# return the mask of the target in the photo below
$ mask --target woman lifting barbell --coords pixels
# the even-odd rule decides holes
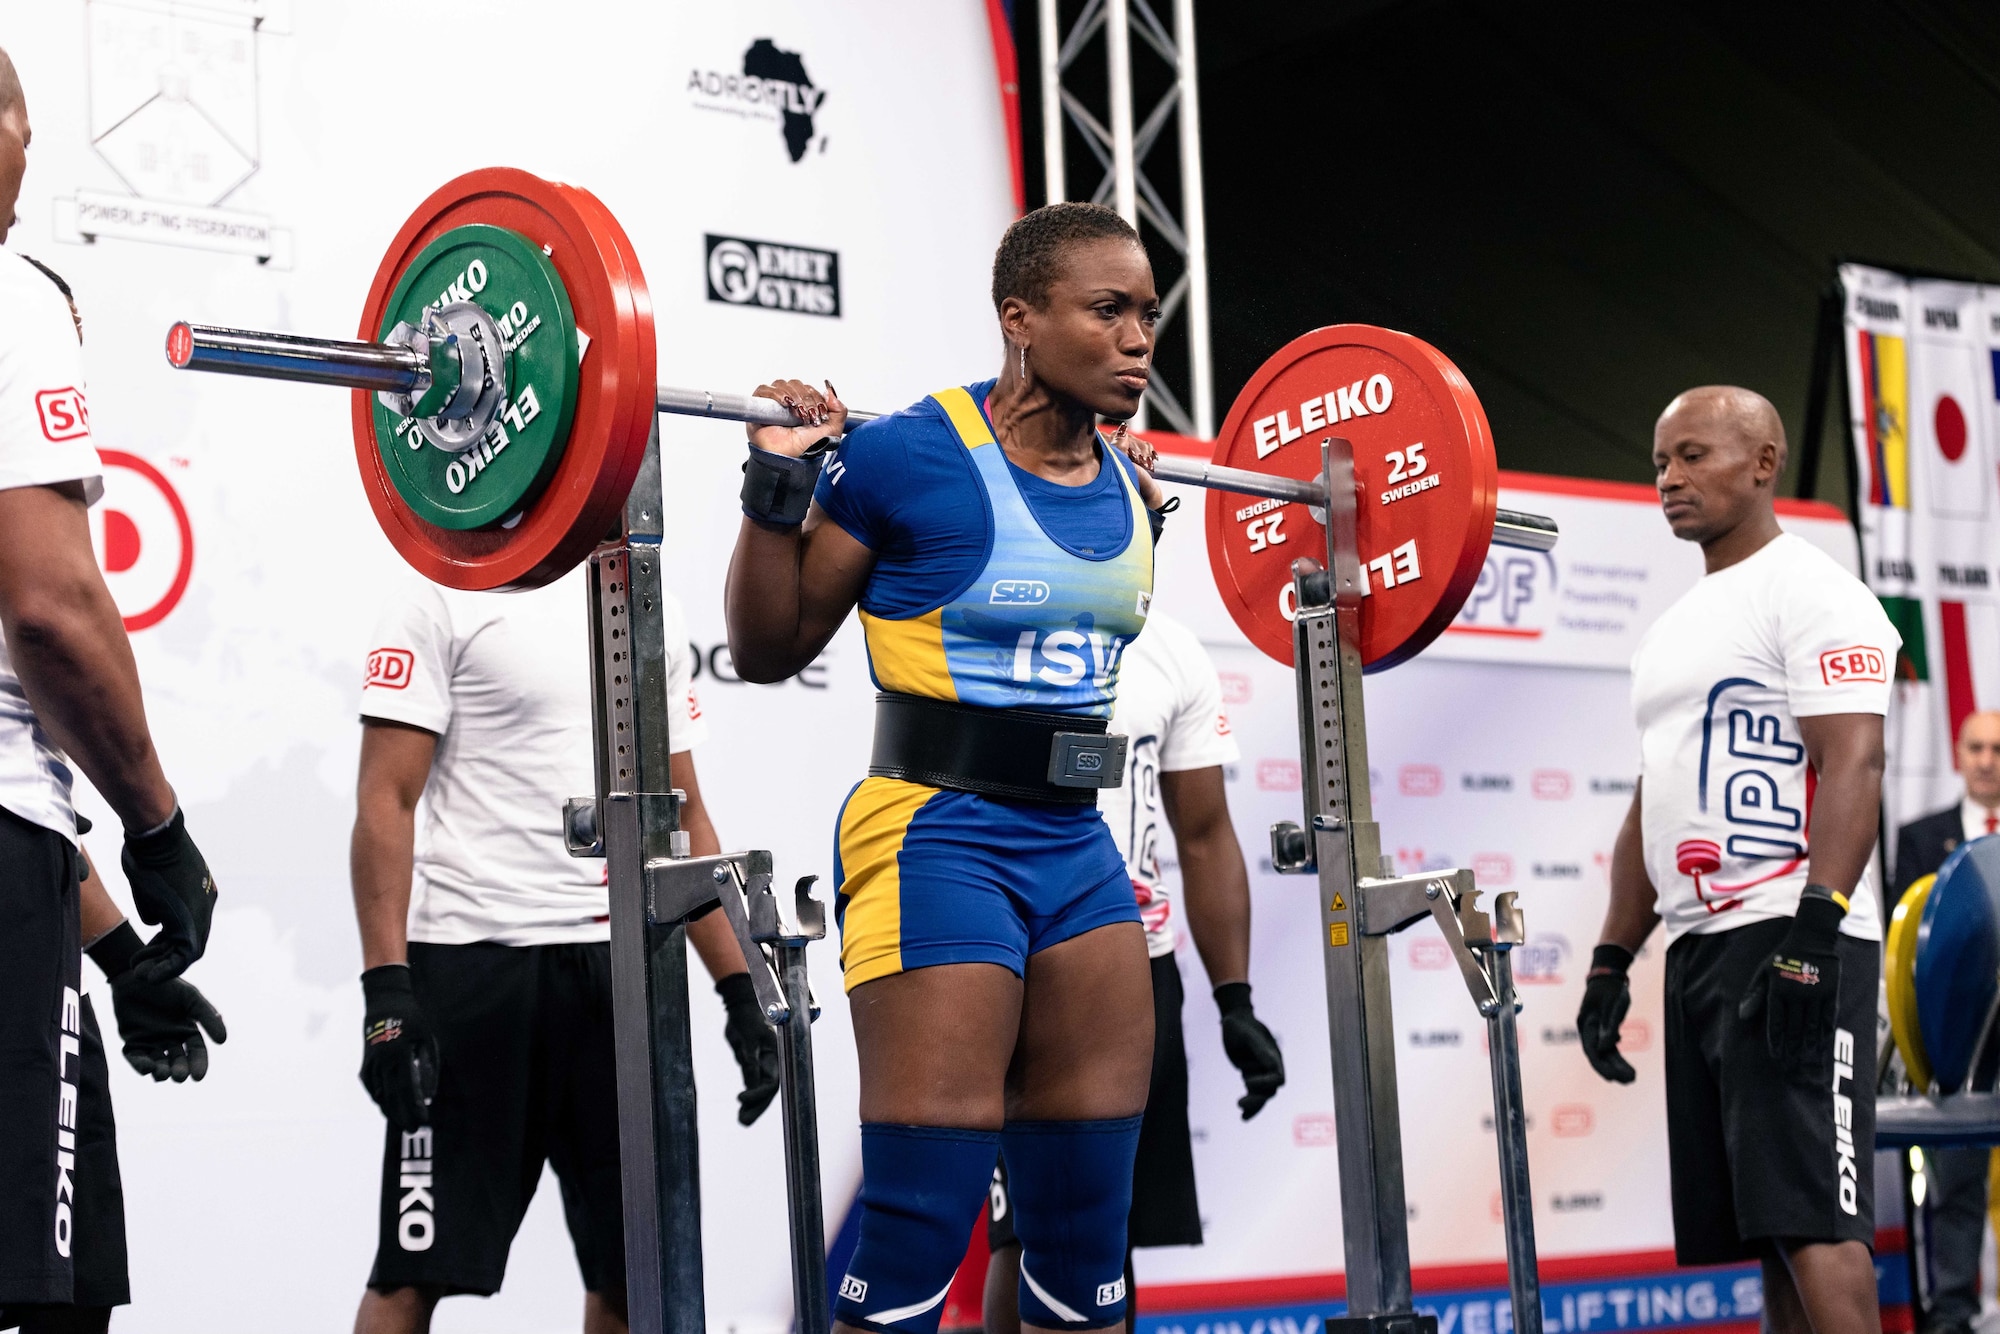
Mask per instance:
[[[846,411],[835,392],[784,379],[756,391],[792,407],[802,426],[751,428],[741,528],[725,592],[731,654],[745,680],[780,681],[812,661],[857,604],[879,690],[873,763],[839,813],[835,871],[844,971],[859,1053],[864,1185],[860,1244],[840,1286],[835,1316],[847,1329],[932,1332],[999,1153],[1005,1156],[1023,1254],[1020,1309],[1026,1328],[1077,1331],[1121,1324],[1132,1166],[1151,1067],[1153,1009],[1144,936],[1122,859],[1094,804],[1100,776],[1121,776],[1125,764],[1105,737],[1122,649],[1146,624],[1161,491],[1151,477],[1099,435],[1098,418],[1129,419],[1146,389],[1160,300],[1138,234],[1111,209],[1070,202],[1033,211],[1010,226],[995,256],[992,293],[1007,350],[998,379],[945,390],[849,433],[821,472],[823,442],[840,434]],[[1150,450],[1120,429],[1114,440],[1149,462]]]

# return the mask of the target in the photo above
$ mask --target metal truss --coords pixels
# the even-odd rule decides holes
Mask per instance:
[[[1171,0],[1174,25],[1170,32],[1147,0],[1088,0],[1065,34],[1059,13],[1060,0],[1038,0],[1041,73],[1041,115],[1048,200],[1082,197],[1112,206],[1137,228],[1142,223],[1183,259],[1182,269],[1164,297],[1160,332],[1182,319],[1187,349],[1185,400],[1172,389],[1156,364],[1147,399],[1134,426],[1145,428],[1149,408],[1167,429],[1204,439],[1214,437],[1215,423],[1195,45],[1194,0]],[[1172,77],[1163,95],[1135,127],[1132,59],[1134,34],[1164,64]],[[1108,103],[1101,117],[1065,80],[1085,50],[1102,33],[1108,70]],[[1181,186],[1179,208],[1172,208],[1146,175],[1145,163],[1171,123],[1176,131]],[[1064,124],[1074,126],[1103,174],[1089,195],[1069,191]]]

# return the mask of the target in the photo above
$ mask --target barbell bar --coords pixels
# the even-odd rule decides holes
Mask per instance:
[[[327,339],[181,322],[169,328],[167,358],[176,369],[204,371],[405,396],[420,396],[433,385],[433,358],[407,344]],[[1266,474],[1160,453],[1150,471],[1161,481],[1322,507],[1326,501],[1324,486],[1317,481]],[[662,386],[655,391],[658,413],[718,419],[761,426],[792,426],[800,423],[792,410],[771,398]],[[1556,522],[1544,516],[1502,509],[1496,513],[1493,544],[1538,551],[1550,550],[1558,539]],[[874,419],[879,414],[849,409],[849,428]]]

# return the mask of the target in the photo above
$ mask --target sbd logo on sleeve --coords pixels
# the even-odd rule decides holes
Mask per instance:
[[[406,649],[384,647],[374,650],[368,656],[364,688],[399,690],[406,689],[411,679],[414,662],[413,654]]]
[[[1823,652],[1819,659],[1824,683],[1828,686],[1851,683],[1888,681],[1886,657],[1881,650],[1866,646],[1853,646]]]
[[[87,406],[82,392],[74,386],[37,392],[36,403],[42,431],[50,442],[60,442],[87,436],[89,431]]]

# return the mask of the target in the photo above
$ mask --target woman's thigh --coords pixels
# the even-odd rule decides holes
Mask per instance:
[[[1019,1037],[1006,1080],[1006,1117],[1011,1120],[1099,1120],[1135,1116],[1144,1110],[1151,1073],[1154,1007],[1143,928],[1136,922],[1122,922],[1088,931],[1030,956],[1020,1010]]]
[[[958,963],[919,968],[881,977],[855,987],[848,995],[860,1067],[860,1115],[863,1122],[999,1130],[1006,1114],[1004,1085],[1021,1026],[1023,983],[1009,968],[987,963]]]

